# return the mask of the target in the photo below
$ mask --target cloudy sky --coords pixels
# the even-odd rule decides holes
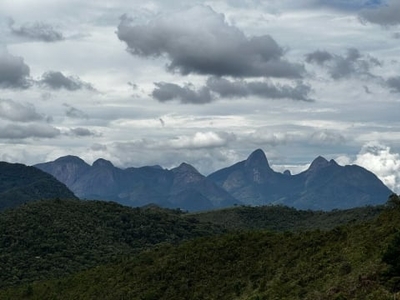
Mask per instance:
[[[0,160],[30,164],[53,160],[64,155],[78,155],[89,163],[101,157],[112,161],[116,166],[123,167],[159,164],[168,169],[185,161],[206,174],[244,159],[257,147],[264,150],[272,167],[279,172],[289,168],[293,174],[305,169],[318,154],[342,164],[358,164],[374,171],[393,191],[400,192],[400,0],[289,0],[153,1],[99,0],[95,1],[67,0],[1,0],[0,8]]]

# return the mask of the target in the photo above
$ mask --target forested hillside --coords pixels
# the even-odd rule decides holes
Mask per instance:
[[[181,212],[177,210],[160,209],[156,207],[142,208],[129,208],[112,202],[71,200],[47,200],[45,201],[36,201],[2,213],[0,215],[0,287],[62,276],[102,264],[114,262],[125,256],[134,254],[160,243],[176,243],[186,239],[221,233],[221,229],[217,226],[200,223],[195,218],[183,218]]]
[[[179,244],[164,243],[135,255],[127,256],[121,261],[97,267],[62,278],[11,287],[0,291],[0,299],[230,299],[311,299],[396,299],[395,293],[399,290],[400,262],[400,198],[394,194],[385,209],[376,217],[368,221],[343,225],[330,230],[318,230],[291,232],[276,232],[269,230],[243,230],[193,239]]]

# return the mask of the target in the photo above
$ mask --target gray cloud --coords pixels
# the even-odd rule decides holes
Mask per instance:
[[[346,78],[356,74],[361,75],[373,76],[370,72],[371,67],[378,66],[382,66],[382,63],[377,59],[371,56],[361,54],[359,50],[355,48],[349,48],[345,55],[340,55],[332,54],[326,51],[317,51],[310,53],[306,54],[306,61],[309,63],[314,63],[325,66],[328,70],[330,74],[333,79],[337,79]]]
[[[38,138],[54,138],[60,135],[60,130],[49,125],[45,124],[36,124],[24,125],[14,124],[10,124],[0,128],[0,139],[15,139]]]
[[[400,39],[400,32],[396,32],[392,34],[392,37],[395,39]]]
[[[309,101],[314,101],[307,96],[311,91],[311,87],[299,81],[295,86],[276,84],[266,81],[252,81],[248,82],[243,80],[236,80],[232,81],[218,77],[212,77],[207,80],[206,85],[197,90],[190,83],[182,87],[176,84],[163,82],[159,83],[155,83],[156,87],[152,92],[152,96],[158,101],[163,102],[174,100],[178,100],[182,103],[203,104],[209,103],[216,100],[215,96],[223,98],[242,98],[250,96],[255,96],[266,99],[279,99],[286,98],[294,100]]]
[[[386,80],[386,84],[390,89],[391,87],[391,91],[396,93],[400,93],[400,76],[396,76],[398,77],[392,77]]]
[[[264,76],[296,78],[301,77],[305,70],[303,65],[289,62],[283,59],[285,50],[269,35],[246,37],[242,31],[226,22],[223,14],[219,14],[207,6],[197,6],[186,11],[158,18],[145,25],[135,25],[131,19],[126,16],[122,17],[117,32],[119,39],[127,44],[127,50],[132,54],[147,57],[167,57],[170,62],[166,68],[172,72],[178,72],[184,75],[192,73],[221,76],[227,75],[237,77],[244,77],[249,76],[253,77]]]
[[[335,131],[327,130],[321,130],[323,131],[318,131],[314,132],[310,135],[309,140],[312,144],[333,145],[338,145],[343,144],[346,142],[346,138],[340,133]]]
[[[311,90],[311,87],[301,82],[297,82],[295,86],[275,84],[267,81],[255,81],[248,82],[241,80],[232,81],[222,78],[213,77],[208,79],[207,86],[210,90],[216,93],[221,97],[226,98],[232,97],[234,98],[252,96],[257,96],[261,98],[272,99],[288,98],[289,99],[307,101],[312,101],[308,96]]]
[[[75,136],[82,137],[95,136],[96,134],[88,129],[87,128],[83,128],[80,127],[76,128],[70,129],[70,133]]]
[[[392,0],[386,5],[382,5],[377,7],[373,9],[366,9],[361,11],[359,15],[361,21],[373,23],[385,26],[389,26],[396,25],[400,24],[400,2],[397,0]]]
[[[44,117],[38,113],[37,113],[35,108],[33,104],[27,103],[22,104],[9,99],[0,99],[0,118],[5,119],[11,121],[23,122],[27,122],[39,120],[42,120]]]
[[[311,63],[316,63],[320,65],[324,64],[324,63],[333,59],[333,55],[326,51],[322,50],[318,50],[311,53],[306,54],[306,62]]]
[[[48,71],[42,75],[42,79],[38,82],[39,84],[55,90],[61,89],[65,89],[71,91],[75,91],[81,89],[86,89],[93,90],[93,88],[90,84],[83,81],[78,77],[66,76],[62,73],[58,71]]]
[[[28,38],[34,40],[39,40],[47,42],[52,42],[64,40],[64,37],[62,33],[54,29],[52,25],[40,22],[22,24],[19,28],[14,26],[15,22],[11,18],[9,25],[11,32],[15,35],[22,37]]]
[[[5,51],[0,51],[0,88],[28,88],[31,84],[29,77],[30,73],[30,69],[28,65],[25,64],[23,58],[21,57],[14,56]]]
[[[76,119],[88,119],[89,117],[86,113],[81,110],[80,110],[65,103],[63,105],[67,108],[65,113],[68,117]]]
[[[182,87],[176,84],[170,83],[161,82],[157,83],[154,83],[156,86],[151,95],[160,102],[164,102],[174,100],[178,100],[182,103],[203,104],[211,102],[213,100],[211,96],[210,91],[207,87],[203,87],[199,90],[194,90],[192,85],[189,84]]]

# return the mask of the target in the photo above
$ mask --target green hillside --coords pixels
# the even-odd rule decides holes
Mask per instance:
[[[262,230],[244,231],[194,239],[177,245],[163,244],[117,263],[101,266],[63,278],[0,290],[0,299],[176,299],[248,299],[252,300],[267,299],[372,299],[395,299],[399,285],[400,265],[400,198],[393,195],[386,209],[373,219],[362,223],[344,225],[330,230],[320,230],[297,232],[274,232]]]
[[[275,231],[294,231],[318,229],[325,230],[334,228],[340,225],[363,222],[374,218],[382,212],[384,206],[370,206],[355,208],[344,210],[335,210],[328,212],[322,211],[300,210],[284,206],[262,206],[258,207],[244,206],[189,214],[189,216],[195,218],[201,222],[209,222],[223,227],[228,230],[268,229]]]
[[[76,199],[76,196],[62,183],[58,181],[52,176],[36,168],[19,164],[13,164],[4,162],[0,162],[0,211],[9,208],[13,208],[25,203],[42,199],[52,199],[57,198],[72,199]]]
[[[0,287],[51,278],[56,278],[102,264],[114,262],[125,256],[133,254],[163,242],[176,243],[183,240],[223,232],[218,226],[203,224],[192,218],[182,218],[182,214],[177,210],[170,210],[154,208],[130,208],[111,202],[71,200],[48,200],[37,201],[0,213]]]

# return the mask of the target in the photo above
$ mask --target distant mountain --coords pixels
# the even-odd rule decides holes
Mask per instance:
[[[141,206],[153,203],[164,207],[179,208],[186,210],[206,210],[225,207],[240,203],[225,190],[206,177],[201,174],[191,165],[183,163],[178,167],[170,170],[163,169],[158,166],[121,169],[116,167],[110,162],[100,158],[90,166],[78,157],[66,156],[50,162],[34,165],[38,168],[52,175],[65,184],[79,197],[83,199],[109,200],[130,206]]]
[[[4,162],[0,162],[0,210],[15,207],[24,203],[37,200],[44,199],[64,198],[71,199],[76,199],[76,196],[62,183],[57,180],[52,176],[36,168],[27,166],[22,164],[13,164]]]
[[[231,194],[235,198],[246,204],[251,205],[281,204],[301,209],[325,210],[340,209],[346,209],[360,206],[382,204],[392,192],[372,173],[361,167],[355,165],[340,167],[334,160],[328,161],[322,157],[318,157],[313,161],[308,170],[292,176],[289,172],[279,173],[271,169],[263,151],[259,149],[251,154],[248,159],[209,175],[208,177]]]

